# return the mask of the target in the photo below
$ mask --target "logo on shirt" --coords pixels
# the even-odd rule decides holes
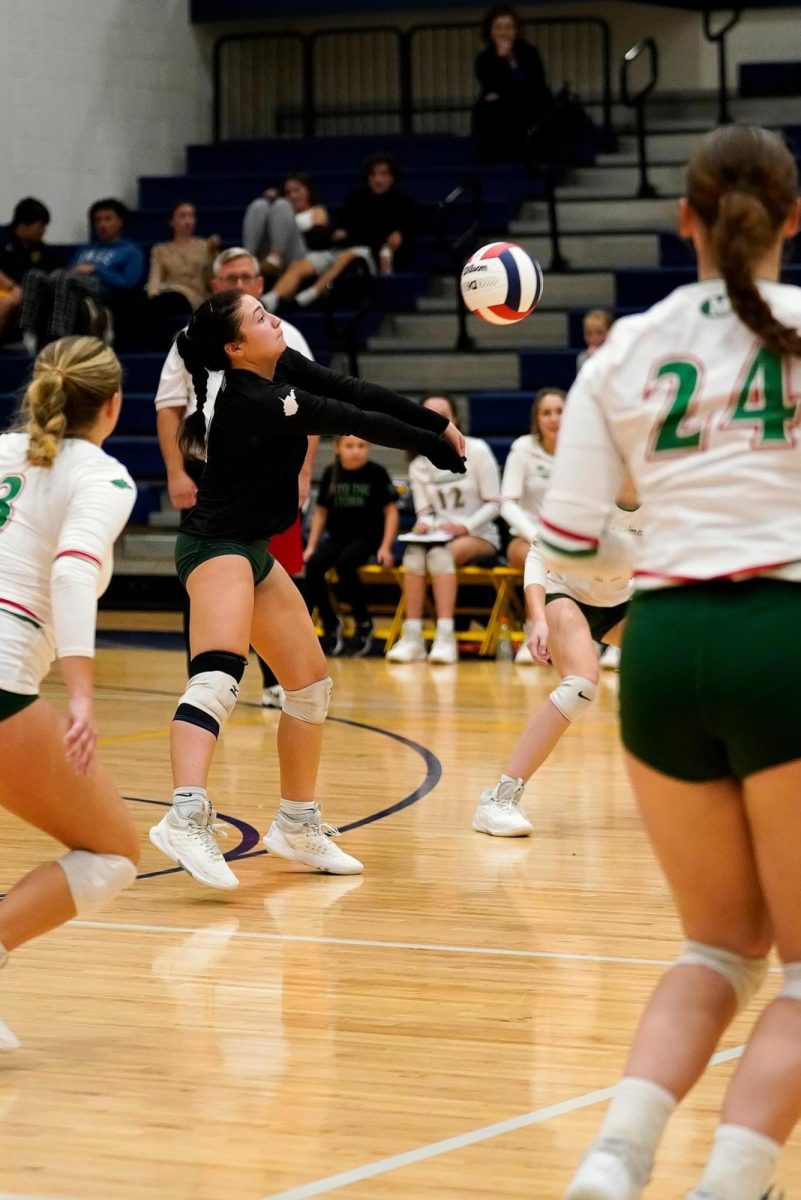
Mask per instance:
[[[123,489],[133,490],[131,485],[128,481],[123,478],[120,478],[109,481],[112,485],[118,488]]]
[[[732,311],[731,304],[728,295],[724,293],[716,295],[704,301],[700,307],[700,312],[704,315],[712,318],[729,316]]]
[[[299,406],[295,396],[295,391],[293,387],[290,391],[287,396],[282,398],[282,402],[285,416],[289,416],[293,415],[298,412]]]

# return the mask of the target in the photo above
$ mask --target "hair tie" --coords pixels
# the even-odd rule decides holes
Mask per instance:
[[[47,368],[57,374],[61,379],[62,383],[66,382],[67,375],[61,370],[54,366]]]

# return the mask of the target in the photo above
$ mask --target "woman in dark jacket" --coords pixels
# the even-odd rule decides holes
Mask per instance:
[[[546,81],[544,67],[538,50],[520,36],[520,23],[515,10],[507,5],[496,5],[485,16],[482,33],[486,46],[476,57],[475,70],[481,91],[473,112],[473,128],[478,159],[483,162],[517,161],[524,157],[528,131],[552,106],[552,96]]]

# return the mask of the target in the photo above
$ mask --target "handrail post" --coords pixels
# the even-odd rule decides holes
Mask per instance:
[[[401,132],[405,134],[413,134],[412,68],[411,31],[406,31],[400,34],[399,53],[400,85],[400,100],[401,110],[400,114]]]
[[[637,193],[637,198],[654,198],[659,194],[648,178],[644,102],[658,82],[658,51],[654,38],[648,37],[629,49],[623,57],[620,74],[620,93],[622,103],[635,110],[639,168],[639,187]],[[649,52],[650,70],[650,77],[647,83],[633,96],[629,90],[628,79],[629,66],[645,51]]]
[[[315,97],[314,74],[314,35],[303,37],[302,61],[303,67],[302,91],[303,97],[302,119],[303,137],[308,138],[313,138],[315,134]]]
[[[548,213],[549,233],[551,256],[549,270],[555,273],[560,273],[569,270],[570,263],[561,253],[557,206],[556,201],[556,169],[550,165],[544,172],[545,195]]]
[[[717,42],[718,56],[718,125],[731,123],[733,119],[728,104],[727,64],[726,49],[726,34],[740,21],[742,14],[742,8],[734,8],[728,21],[715,32],[712,28],[712,13],[705,9],[703,13],[703,28],[704,34],[708,41]]]

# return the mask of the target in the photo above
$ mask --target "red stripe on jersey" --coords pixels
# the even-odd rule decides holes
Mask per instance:
[[[491,248],[481,255],[482,260],[490,259],[495,257],[499,257],[506,250],[514,248],[514,243],[501,242]]]
[[[488,310],[498,316],[510,321],[517,321],[522,319],[529,315],[532,309],[522,311],[514,309],[504,304],[497,305],[488,305]]]
[[[541,518],[541,524],[547,529],[558,535],[566,538],[570,540],[587,543],[596,548],[599,544],[599,539],[586,535],[582,535],[566,530]]]
[[[82,558],[92,563],[102,569],[102,561],[95,556],[88,552],[80,550],[65,550],[60,552],[56,555],[56,559],[67,556],[73,556]]]
[[[10,607],[18,610],[34,620],[41,623],[43,620],[30,610],[22,605],[18,603],[8,599],[0,597],[0,604],[4,604]]]
[[[799,563],[799,559],[790,559],[756,565],[742,568],[742,569],[710,577],[695,577],[681,576],[654,571],[640,570],[634,572],[634,577],[663,579],[682,584],[699,584],[722,581],[737,581],[746,579],[764,572]]]

